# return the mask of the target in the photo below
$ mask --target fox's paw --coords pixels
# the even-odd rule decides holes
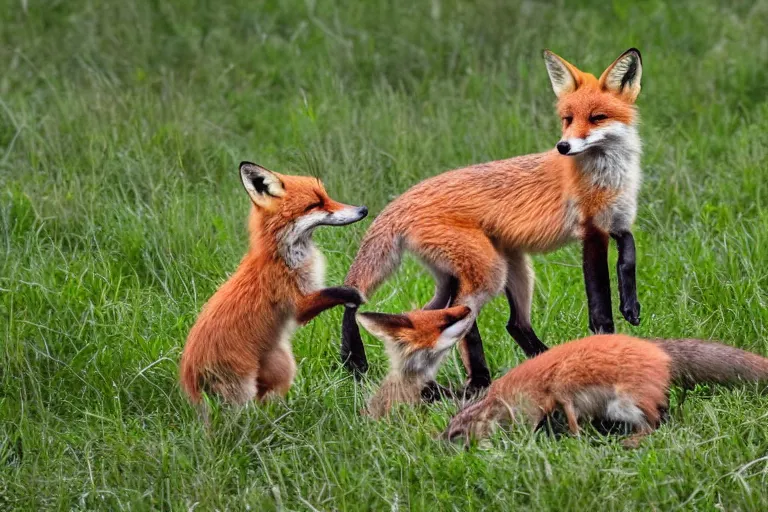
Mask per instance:
[[[332,298],[341,302],[343,302],[346,307],[355,308],[359,306],[365,302],[365,300],[361,293],[356,288],[341,286],[339,287],[326,288],[323,293]]]
[[[638,301],[633,301],[628,304],[621,304],[620,310],[624,318],[632,325],[636,326],[640,324],[640,313],[641,307]]]
[[[596,319],[590,318],[589,325],[589,329],[595,334],[613,334],[615,331],[613,320],[610,318],[604,318]]]
[[[347,298],[345,304],[346,307],[351,307],[355,308],[365,303],[365,299],[361,293],[357,289],[349,287],[340,287],[344,292],[344,293]]]

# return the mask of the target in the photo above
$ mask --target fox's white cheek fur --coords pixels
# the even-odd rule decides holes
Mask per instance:
[[[561,140],[569,143],[570,147],[569,155],[576,155],[593,147],[602,145],[600,143],[607,141],[620,144],[624,143],[627,136],[631,136],[631,127],[621,122],[613,121],[590,131],[588,135],[584,138],[576,138],[574,137]]]
[[[472,315],[471,314],[462,320],[457,322],[446,329],[441,333],[435,345],[435,349],[438,351],[444,350],[451,347],[464,337],[464,336],[471,326],[473,321]]]
[[[292,268],[296,268],[302,265],[314,252],[314,247],[311,241],[311,236],[313,229],[319,225],[328,215],[326,212],[313,212],[299,218],[282,230],[279,236],[279,241],[278,248],[281,255],[288,266]]]
[[[639,183],[641,173],[640,168],[640,157],[642,149],[642,145],[636,125],[614,121],[594,130],[585,139],[567,139],[573,148],[571,153],[581,153],[574,155],[585,173],[591,176],[593,183],[598,186],[616,189],[636,189]],[[592,148],[599,148],[599,151],[587,151]]]
[[[297,219],[286,234],[286,243],[295,243],[309,236],[316,227],[323,223],[323,221],[330,215],[324,211],[316,211],[302,216]]]

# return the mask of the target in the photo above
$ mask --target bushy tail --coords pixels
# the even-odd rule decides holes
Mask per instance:
[[[672,358],[672,379],[678,384],[689,387],[699,383],[729,384],[741,381],[768,381],[768,359],[759,355],[719,343],[690,339],[680,340],[661,340],[656,343]]]
[[[391,273],[395,271],[400,262],[402,250],[401,236],[389,226],[379,228],[380,217],[373,224],[364,238],[357,254],[346,276],[344,285],[355,288],[366,297],[374,291]]]
[[[396,268],[400,262],[402,251],[401,235],[386,222],[386,212],[376,219],[364,238],[357,255],[348,272],[344,284],[359,290],[366,299]],[[356,375],[365,373],[368,367],[365,351],[355,317],[356,313],[355,308],[346,308],[342,324],[342,334],[341,359],[347,369]]]

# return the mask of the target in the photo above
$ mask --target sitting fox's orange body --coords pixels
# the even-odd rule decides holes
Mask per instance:
[[[204,307],[190,333],[181,360],[181,385],[192,401],[199,402],[203,390],[219,395],[226,401],[241,404],[254,398],[262,399],[269,394],[284,395],[291,386],[296,370],[290,340],[296,325],[305,323],[327,308],[340,304],[357,305],[362,299],[356,290],[340,287],[323,289],[324,259],[312,242],[312,231],[319,225],[346,225],[364,218],[368,209],[338,203],[329,197],[318,179],[307,177],[279,175],[247,161],[240,164],[241,179],[253,203],[249,221],[250,248],[236,272],[217,291]]]
[[[638,324],[640,308],[636,298],[634,244],[630,229],[635,217],[641,176],[640,165],[641,146],[634,103],[639,93],[642,69],[639,51],[633,49],[624,53],[598,78],[583,72],[550,52],[545,53],[546,64],[558,101],[557,111],[562,119],[562,137],[555,150],[472,166],[444,173],[419,183],[389,204],[373,222],[345,279],[345,285],[356,288],[367,298],[397,267],[404,249],[416,254],[435,275],[436,293],[425,309],[438,309],[458,305],[469,306],[473,320],[488,301],[504,290],[509,301],[511,312],[508,330],[529,357],[547,349],[531,328],[530,313],[534,282],[529,253],[550,252],[576,239],[584,242],[584,272],[590,309],[590,328],[596,332],[613,332],[607,261],[608,239],[612,235],[619,244],[619,281],[622,313],[629,322]],[[484,387],[490,382],[477,327],[473,325],[460,348],[473,386]],[[345,311],[342,356],[350,369],[364,371],[368,367],[352,309]]]

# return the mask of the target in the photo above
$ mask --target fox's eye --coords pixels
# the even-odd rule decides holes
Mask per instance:
[[[562,119],[566,125],[567,126],[571,124],[573,120],[573,116],[564,116]]]
[[[590,123],[595,124],[606,119],[607,119],[608,116],[604,114],[595,114],[590,116],[589,121]]]
[[[323,206],[323,202],[317,202],[310,205],[305,208],[305,212],[308,212],[314,209],[320,208]]]

